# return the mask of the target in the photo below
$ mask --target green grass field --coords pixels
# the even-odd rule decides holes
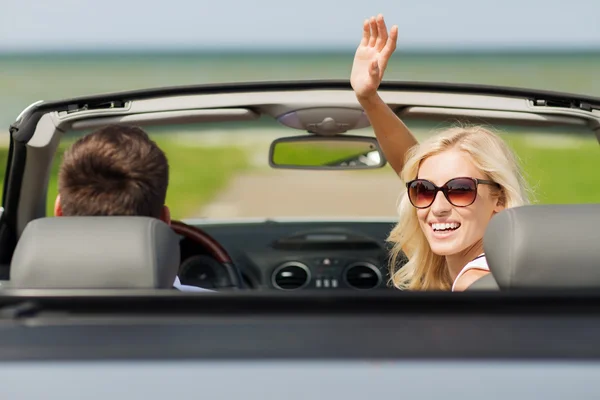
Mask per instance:
[[[600,202],[600,147],[598,141],[593,137],[564,138],[564,137],[549,138],[518,135],[513,134],[503,136],[520,159],[527,180],[531,186],[537,203],[589,203]]]
[[[600,148],[595,138],[540,137],[511,134],[505,134],[504,137],[520,158],[526,177],[534,192],[535,203],[583,203],[600,202],[600,175],[598,168],[600,161]],[[185,142],[171,140],[166,137],[161,137],[156,140],[166,153],[169,159],[171,170],[170,185],[167,200],[174,218],[179,219],[192,216],[196,213],[221,190],[226,187],[230,180],[235,174],[251,168],[249,160],[251,154],[238,147],[186,145]],[[53,202],[57,192],[56,176],[63,149],[70,144],[66,142],[61,145],[61,149],[54,162],[49,189],[47,213],[52,214]],[[0,181],[4,175],[8,149],[0,147]],[[383,170],[351,171],[352,174],[393,173],[388,165]],[[265,169],[269,160],[264,159]]]

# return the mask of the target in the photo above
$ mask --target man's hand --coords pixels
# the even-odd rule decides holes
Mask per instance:
[[[351,84],[356,95],[359,100],[367,100],[375,95],[382,79],[389,60],[395,49],[398,35],[398,28],[396,25],[392,26],[388,35],[387,28],[382,15],[376,16],[364,21],[363,28],[363,35],[362,40],[356,51],[351,74]]]

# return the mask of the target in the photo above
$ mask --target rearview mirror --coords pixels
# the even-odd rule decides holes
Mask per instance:
[[[334,136],[330,137],[314,136],[296,136],[298,137],[280,138],[272,142],[269,155],[269,162],[272,168],[297,169],[338,170],[361,169],[371,169],[380,168],[386,165],[386,161],[375,138],[358,136]]]

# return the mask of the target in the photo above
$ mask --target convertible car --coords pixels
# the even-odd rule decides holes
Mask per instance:
[[[402,183],[388,165],[347,81],[298,81],[171,87],[37,102],[24,109],[10,128],[10,145],[4,181],[0,227],[0,303],[4,327],[0,332],[0,360],[33,362],[0,365],[8,383],[32,378],[33,370],[60,386],[61,400],[79,394],[67,380],[72,379],[86,386],[99,372],[114,385],[146,398],[188,393],[200,387],[203,396],[279,398],[332,397],[356,398],[400,391],[411,396],[428,392],[428,399],[448,394],[450,387],[462,398],[502,398],[524,392],[555,399],[574,394],[587,399],[600,388],[590,379],[600,371],[597,336],[600,332],[600,253],[596,230],[600,223],[600,206],[593,201],[543,201],[503,212],[493,218],[483,242],[492,273],[463,293],[415,293],[398,291],[390,286],[387,236],[396,221],[395,208]],[[221,143],[241,147],[249,160],[194,211],[187,211],[170,228],[158,221],[139,217],[52,217],[48,212],[61,144],[88,131],[114,122],[139,125],[161,140],[178,140],[186,148],[216,153]],[[452,123],[484,123],[505,131],[516,147],[554,148],[549,153],[523,153],[522,160],[542,176],[556,170],[556,149],[589,145],[590,136],[600,141],[600,97],[503,87],[386,81],[380,88],[383,99],[419,135]],[[561,176],[551,175],[547,191],[582,191],[598,183],[597,173],[588,169],[584,178],[578,175],[585,160],[577,157],[565,160]],[[201,170],[216,174],[223,156],[218,154],[196,168],[171,169],[185,186],[183,197],[191,197]],[[184,284],[212,289],[213,293],[182,293],[171,287],[176,274]],[[455,385],[470,374],[479,378],[464,392]],[[20,384],[32,396],[46,386]],[[184,156],[176,150],[168,154],[171,161]],[[38,364],[43,360],[63,360],[60,364]],[[245,363],[211,365],[214,360]],[[305,360],[299,364],[285,364],[285,360]],[[439,385],[431,385],[432,376],[439,376]],[[169,373],[162,361],[174,363]],[[543,374],[530,366],[544,365]],[[193,390],[182,382],[195,381]],[[123,363],[106,369],[116,359]]]
[[[114,123],[136,124],[150,131],[161,126],[163,138],[179,138],[183,130],[189,139],[184,146],[195,148],[209,147],[207,136],[230,142],[254,139],[255,164],[270,167],[280,174],[237,174],[246,179],[231,180],[240,190],[213,204],[172,225],[181,238],[179,276],[183,283],[218,290],[230,289],[291,291],[356,289],[361,291],[389,289],[388,247],[385,240],[396,219],[395,208],[402,184],[387,164],[347,81],[260,83],[167,88],[93,96],[52,102],[38,102],[25,109],[11,127],[11,144],[4,185],[3,208],[0,223],[0,262],[4,287],[47,288],[86,288],[93,284],[84,276],[99,269],[75,267],[68,273],[73,281],[63,282],[47,264],[67,265],[76,247],[98,245],[94,239],[101,236],[89,226],[79,233],[64,220],[47,219],[47,203],[54,201],[55,192],[49,194],[49,182],[55,179],[60,143],[86,131]],[[566,94],[477,86],[417,83],[386,83],[381,89],[386,101],[418,135],[449,123],[482,123],[515,133],[517,147],[545,132],[540,142],[561,143],[560,138],[600,137],[600,107],[597,99]],[[506,213],[506,221],[528,222],[523,229],[535,229],[536,235],[525,248],[545,248],[526,261],[533,282],[518,280],[513,285],[535,284],[533,266],[556,258],[548,249],[559,247],[568,260],[582,252],[545,243],[551,237],[557,242],[559,233],[541,228],[529,218],[549,220],[568,238],[574,237],[568,226],[578,226],[577,215],[596,215],[583,205],[560,206],[538,205]],[[177,169],[185,147],[170,153],[172,180],[190,181],[179,197],[192,197],[191,192],[204,190],[204,183],[192,180],[206,169],[218,176],[219,164],[206,165],[199,155],[193,169]],[[31,237],[31,247],[17,246],[24,233],[31,222],[48,225],[49,238],[62,238],[54,233],[61,229],[85,242],[77,245],[65,240],[47,245],[54,250],[52,262],[41,245],[49,239]],[[521,226],[493,228],[504,221],[500,217],[489,234],[503,237],[487,250],[493,264],[514,263],[502,241],[519,238],[509,231]],[[14,249],[27,254],[29,262],[53,277],[30,271],[26,278],[15,272]],[[531,152],[521,153],[530,168],[547,169],[560,162],[553,153],[544,159]],[[585,191],[585,186],[572,188],[581,181],[574,175],[564,190]],[[111,288],[142,287],[143,283],[122,283]],[[100,263],[121,264],[121,260],[94,258]]]

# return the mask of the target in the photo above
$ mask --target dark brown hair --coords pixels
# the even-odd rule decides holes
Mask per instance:
[[[127,215],[146,216],[159,218],[165,203],[168,183],[169,167],[165,154],[143,130],[137,127],[121,125],[109,125],[84,136],[75,142],[64,154],[58,177],[58,188],[63,216],[90,216],[99,215],[110,216]]]

